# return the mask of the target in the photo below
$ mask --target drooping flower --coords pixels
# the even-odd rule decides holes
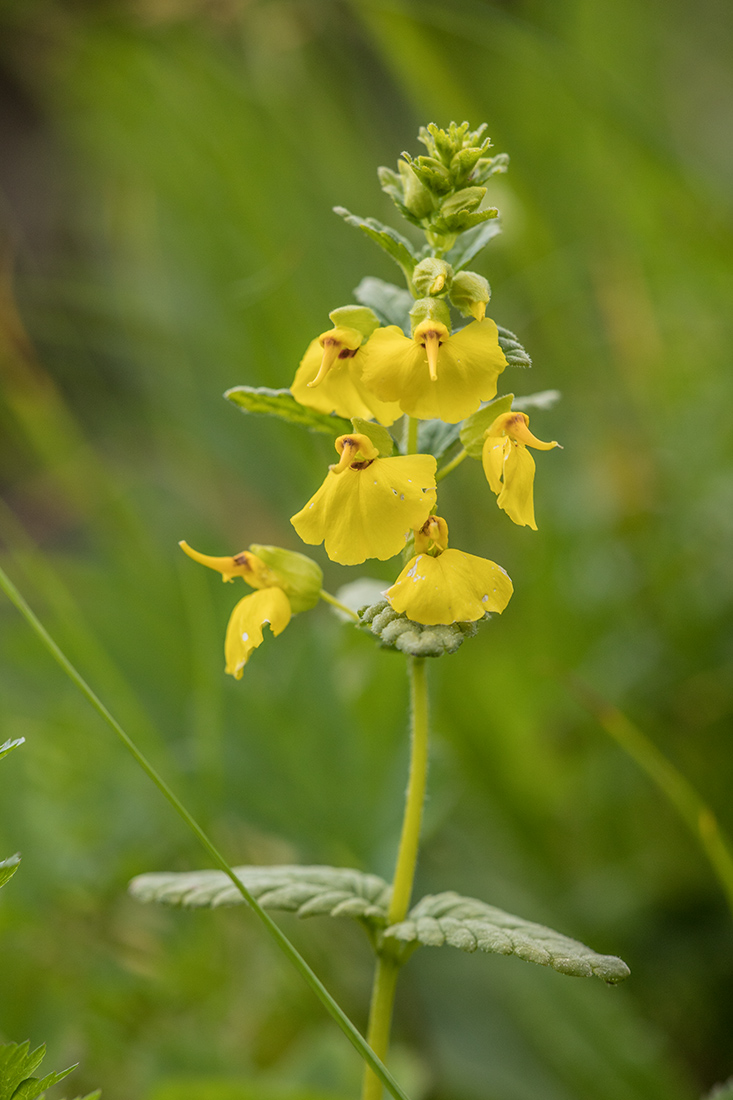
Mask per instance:
[[[239,679],[252,652],[263,643],[263,625],[269,625],[273,635],[277,636],[285,629],[294,613],[313,607],[320,597],[322,573],[318,565],[303,555],[276,547],[256,546],[257,554],[247,550],[232,556],[216,557],[199,553],[182,540],[179,545],[189,557],[220,573],[225,582],[240,576],[255,592],[242,598],[236,605],[230,617],[225,638],[226,672]]]
[[[433,456],[423,454],[393,457],[379,457],[379,452],[367,436],[356,433],[339,437],[334,444],[341,458],[338,464],[331,466],[324,482],[304,508],[290,519],[303,542],[316,545],[324,541],[327,554],[334,561],[347,565],[359,564],[368,558],[389,559],[403,549],[412,529],[422,526],[435,504],[436,496],[435,482],[436,462]]]
[[[402,413],[397,403],[383,402],[364,385],[361,376],[366,343],[379,323],[372,311],[365,308],[353,306],[333,311],[331,316],[335,326],[311,342],[300,364],[290,389],[296,400],[304,406],[350,419],[356,417],[378,420],[383,425],[391,425]]]
[[[528,450],[528,446],[541,450],[550,450],[560,445],[555,441],[547,443],[535,437],[528,429],[529,417],[522,412],[507,412],[497,417],[487,430],[482,452],[483,468],[492,491],[497,494],[497,503],[516,524],[528,526],[536,531],[533,498],[533,486],[535,471],[535,462]]]
[[[415,554],[385,594],[394,610],[423,625],[447,625],[457,622],[470,622],[483,618],[487,612],[502,613],[513,593],[512,582],[502,567],[489,560],[454,549],[448,549],[448,526],[442,517],[431,516],[415,535]]]
[[[408,415],[422,419],[437,418],[455,424],[477,410],[482,401],[489,400],[496,395],[498,377],[507,364],[498,342],[498,330],[493,320],[474,321],[451,335],[446,325],[439,320],[427,318],[415,327],[412,338],[406,337],[398,326],[381,327],[372,336],[364,351],[363,383],[383,401],[398,402],[401,409]]]

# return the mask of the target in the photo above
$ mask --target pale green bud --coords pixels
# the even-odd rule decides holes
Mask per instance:
[[[359,305],[349,305],[335,309],[328,314],[335,328],[348,328],[359,331],[366,340],[380,325],[379,319],[370,308]]]
[[[446,302],[442,299],[431,297],[427,297],[416,300],[410,312],[412,335],[425,321],[431,321],[441,325],[447,330],[446,335],[451,331],[450,311]]]
[[[430,191],[418,177],[410,164],[403,160],[398,162],[398,168],[403,191],[403,199],[404,205],[414,217],[421,219],[428,216],[436,207],[436,202]]]
[[[323,584],[323,574],[317,563],[303,554],[278,547],[254,544],[248,549],[268,566],[277,577],[278,583],[288,598],[293,613],[299,613],[313,607],[318,603]]]
[[[453,276],[453,270],[450,264],[442,260],[434,258],[427,258],[416,265],[412,278],[413,285],[418,293],[425,296],[434,296],[444,293],[450,289]]]
[[[462,271],[454,276],[449,296],[452,304],[465,316],[472,315],[478,322],[484,319],[486,306],[490,299],[490,288],[486,279],[477,273],[466,271]]]

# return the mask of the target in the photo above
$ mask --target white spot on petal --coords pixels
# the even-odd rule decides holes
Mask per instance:
[[[246,632],[242,634],[242,641],[246,643],[249,639],[249,636]]]

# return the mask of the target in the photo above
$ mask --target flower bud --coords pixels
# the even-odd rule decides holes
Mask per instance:
[[[379,327],[380,323],[378,318],[370,308],[359,305],[348,305],[335,309],[328,314],[335,328],[345,328],[358,331],[364,339],[368,338],[375,329]]]
[[[436,207],[436,202],[431,192],[417,176],[411,166],[404,161],[398,161],[398,169],[401,180],[404,198],[403,199],[405,207],[418,219],[426,218]]]
[[[253,544],[250,548],[251,552],[267,565],[277,577],[278,584],[288,597],[293,613],[298,613],[312,608],[319,602],[323,581],[322,571],[316,562],[305,555],[278,547]]]
[[[446,335],[451,334],[450,309],[444,300],[433,297],[426,297],[417,300],[410,311],[411,327],[413,336],[420,325],[426,321],[434,321],[443,326],[447,330]]]
[[[490,286],[484,277],[473,272],[461,271],[454,278],[451,286],[449,295],[451,303],[465,316],[473,316],[475,320],[482,321],[485,315],[485,310],[490,298]]]
[[[441,294],[449,290],[453,277],[453,270],[450,264],[443,260],[432,258],[427,258],[416,265],[411,278],[416,291],[421,295],[430,296]]]

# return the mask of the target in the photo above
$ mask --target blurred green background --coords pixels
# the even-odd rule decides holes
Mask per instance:
[[[511,170],[489,190],[505,225],[480,262],[494,289],[490,315],[519,334],[535,363],[506,382],[518,395],[557,386],[563,402],[532,417],[532,428],[566,448],[537,458],[537,534],[500,514],[476,463],[463,464],[442,495],[454,545],[502,562],[516,583],[511,606],[456,655],[432,664],[433,762],[418,894],[453,888],[550,925],[629,961],[633,977],[616,990],[503,958],[423,950],[407,966],[398,1000],[394,1066],[418,1100],[692,1100],[733,1073],[732,923],[724,894],[698,844],[659,790],[578,698],[577,680],[629,715],[733,831],[731,792],[731,325],[733,10],[725,0],[501,0],[343,0],[14,0],[1,4],[2,260],[0,314],[3,563],[70,656],[235,862],[330,862],[391,874],[407,764],[404,661],[340,626],[326,607],[297,619],[275,645],[269,638],[238,683],[223,676],[222,635],[237,592],[181,555],[177,539],[212,553],[234,552],[254,541],[299,548],[288,520],[321,481],[331,442],[274,421],[244,417],[219,396],[233,384],[287,386],[305,347],[366,273],[398,281],[390,260],[330,212],[334,203],[402,226],[375,179],[429,120],[487,122],[496,150],[511,154]],[[48,1041],[50,1069],[79,1060],[73,1093],[102,1085],[105,1100],[309,1100],[356,1095],[359,1060],[245,911],[189,913],[145,909],[124,894],[133,874],[203,865],[195,842],[3,599],[0,741],[24,735],[28,743],[0,765],[0,858],[22,850],[22,869],[0,896],[0,1040]],[[360,930],[345,922],[301,923],[281,921],[357,1024],[364,1027],[372,960]],[[356,576],[316,552],[332,591]],[[389,579],[391,568],[370,562],[360,573]]]

